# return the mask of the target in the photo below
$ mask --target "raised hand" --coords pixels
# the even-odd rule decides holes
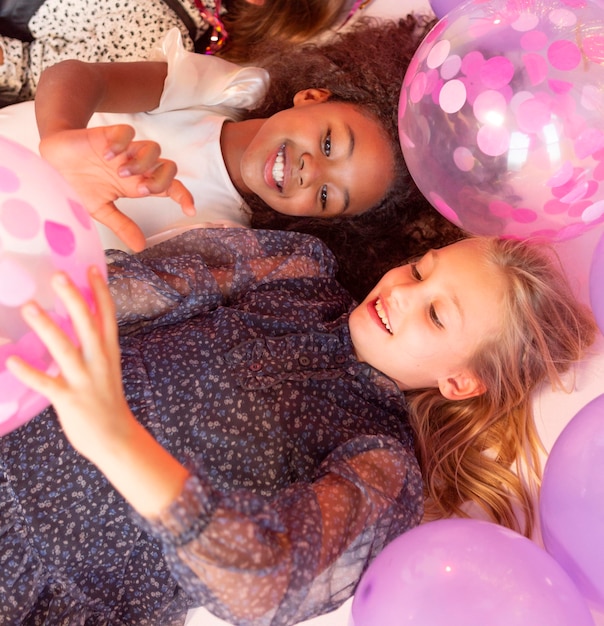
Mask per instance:
[[[65,435],[76,450],[97,466],[130,503],[144,516],[155,517],[176,498],[188,476],[187,470],[159,444],[135,418],[128,405],[122,388],[120,351],[112,298],[100,272],[93,267],[88,274],[94,301],[94,313],[89,307],[77,288],[65,274],[56,274],[51,283],[69,314],[78,340],[74,342],[57,326],[46,312],[33,302],[24,306],[22,312],[25,320],[45,344],[60,371],[57,376],[51,376],[31,366],[15,355],[7,359],[7,368],[22,382],[49,399],[54,406]]]
[[[126,124],[94,128],[62,131],[51,134],[40,142],[40,154],[57,169],[71,185],[93,218],[107,226],[135,252],[145,248],[145,237],[136,223],[117,209],[114,201],[121,197],[138,198],[148,196],[168,196],[180,205],[185,215],[195,215],[192,195],[176,177],[176,164],[172,161],[160,158],[160,148],[157,143],[149,140],[134,141],[134,129]]]
[[[88,274],[94,301],[94,313],[90,308],[72,281],[63,272],[53,276],[52,286],[68,311],[78,340],[74,341],[58,326],[46,312],[35,303],[27,303],[22,312],[25,320],[45,344],[60,371],[55,377],[38,370],[17,357],[9,359],[7,366],[14,375],[37,392],[47,397],[54,406],[66,435],[76,450],[90,459],[90,446],[99,449],[104,441],[117,435],[132,418],[122,390],[120,354],[113,302],[101,273],[93,267]]]

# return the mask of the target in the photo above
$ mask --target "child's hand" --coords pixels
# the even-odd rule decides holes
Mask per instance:
[[[78,290],[65,274],[54,274],[52,286],[63,302],[71,318],[74,330],[80,345],[76,345],[51,319],[49,315],[35,303],[25,305],[22,312],[25,320],[46,345],[60,372],[55,378],[32,367],[19,358],[13,356],[7,360],[7,368],[22,382],[49,399],[54,406],[67,437],[76,450],[93,462],[99,461],[93,457],[104,449],[110,449],[122,435],[126,436],[134,418],[126,402],[122,388],[120,354],[113,302],[103,278],[98,270],[91,269],[89,275],[91,289],[94,297],[96,312],[92,313]]]
[[[40,154],[65,177],[93,218],[104,224],[113,231],[134,251],[142,250],[145,246],[144,235],[136,223],[118,210],[113,202],[121,197],[137,198],[152,195],[169,197],[181,205],[183,212],[188,215],[195,215],[193,199],[189,191],[176,178],[176,164],[172,161],[160,158],[160,146],[154,141],[133,141],[134,129],[126,125],[112,126],[77,130],[67,130],[55,133],[43,139],[40,144]]]
[[[7,360],[6,365],[13,375],[36,391],[46,396],[54,406],[66,436],[76,450],[99,468],[120,493],[144,516],[154,519],[177,497],[188,477],[188,471],[137,422],[126,401],[122,386],[119,342],[112,298],[99,271],[92,269],[89,274],[90,287],[94,298],[96,313],[92,313],[74,284],[63,273],[53,276],[52,285],[69,313],[79,345],[75,344],[37,305],[30,303],[23,307],[24,319],[45,344],[61,372],[55,378],[30,366],[14,355]]]

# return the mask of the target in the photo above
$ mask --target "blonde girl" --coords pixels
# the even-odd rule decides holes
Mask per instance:
[[[552,260],[527,243],[474,238],[427,252],[418,261],[390,270],[358,306],[334,279],[334,258],[319,241],[304,234],[245,229],[195,229],[133,256],[114,250],[109,257],[109,290],[97,270],[89,274],[97,312],[93,315],[66,276],[58,274],[52,283],[70,315],[79,338],[76,346],[34,302],[23,308],[25,319],[51,350],[61,372],[54,378],[13,357],[7,364],[18,378],[49,398],[55,406],[0,440],[1,492],[1,612],[13,623],[29,620],[124,624],[182,624],[187,608],[202,605],[230,623],[249,626],[293,624],[336,608],[351,594],[368,563],[390,540],[422,521],[425,484],[430,511],[452,516],[468,501],[482,506],[495,520],[517,528],[513,505],[519,502],[530,517],[528,487],[516,479],[509,468],[535,448],[529,394],[542,382],[559,383],[560,375],[582,356],[596,332],[592,316],[572,295]]]

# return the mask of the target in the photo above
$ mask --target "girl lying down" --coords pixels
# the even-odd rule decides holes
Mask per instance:
[[[428,253],[415,262],[390,270],[358,306],[334,279],[334,258],[319,241],[305,234],[243,229],[195,229],[133,256],[117,250],[109,253],[109,286],[93,268],[88,275],[96,309],[93,314],[67,277],[58,273],[51,283],[72,318],[79,342],[72,342],[34,302],[24,306],[22,315],[50,350],[61,371],[54,379],[13,356],[7,365],[18,378],[49,398],[54,406],[0,440],[0,559],[0,611],[8,623],[182,625],[188,608],[203,605],[224,620],[241,625],[290,625],[334,609],[351,595],[368,562],[390,541],[423,519],[458,514],[469,500],[478,504],[497,522],[519,529],[515,509],[531,524],[531,485],[520,482],[512,468],[520,461],[538,472],[530,393],[546,379],[556,384],[594,338],[595,325],[590,314],[573,297],[557,267],[541,249],[527,243],[484,238],[468,239]]]
[[[397,219],[404,223],[418,213],[418,193],[405,166],[398,141],[397,112],[400,87],[407,64],[429,25],[428,18],[409,18],[398,23],[366,25],[320,47],[275,49],[261,67],[239,66],[221,59],[184,51],[178,31],[168,33],[155,61],[96,63],[69,60],[47,69],[40,80],[35,104],[28,102],[1,109],[0,133],[24,145],[40,151],[71,183],[92,215],[108,228],[101,230],[105,247],[138,250],[193,226],[209,221],[251,226],[256,212],[333,221],[382,210],[386,204],[397,206]],[[138,140],[158,143],[165,158],[177,164],[180,179],[193,196],[182,208],[167,198],[150,197],[149,189],[138,189],[129,197],[98,197],[103,180],[90,181],[87,136],[99,127],[126,130]]]

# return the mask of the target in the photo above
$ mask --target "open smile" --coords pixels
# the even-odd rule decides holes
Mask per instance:
[[[272,154],[267,161],[265,168],[265,183],[271,188],[276,190],[280,193],[282,193],[286,179],[285,171],[286,165],[286,153],[285,144],[282,144],[275,153]]]
[[[379,297],[375,301],[373,305],[377,317],[386,331],[390,334],[392,334],[392,330],[389,322],[387,313],[382,302]]]

